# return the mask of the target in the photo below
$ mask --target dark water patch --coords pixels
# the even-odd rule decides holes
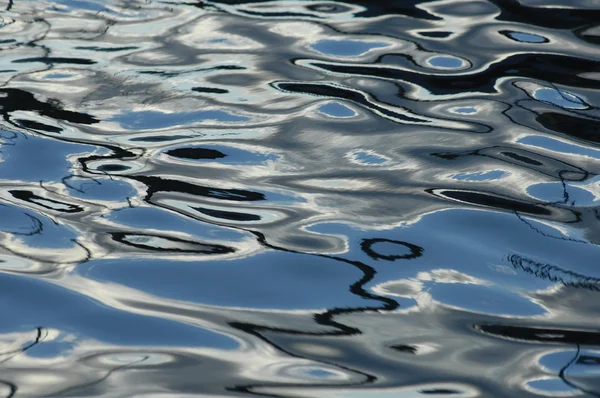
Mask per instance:
[[[8,192],[15,198],[27,202],[33,203],[44,208],[61,212],[68,213],[76,213],[81,212],[84,210],[79,206],[47,198],[42,197],[30,191],[22,190],[12,190]]]
[[[208,87],[194,87],[193,86],[192,91],[203,93],[204,93],[225,94],[229,92],[228,90],[218,88]]]
[[[201,208],[197,207],[193,209],[201,213],[209,216],[226,220],[235,221],[260,221],[261,217],[254,214],[227,211],[205,208]]]
[[[600,342],[600,332],[595,331],[543,328],[544,327],[533,327],[509,325],[474,325],[475,329],[484,333],[503,338],[544,343],[580,344],[585,345],[598,345]]]
[[[462,394],[462,391],[447,389],[429,389],[425,390],[420,390],[419,392],[424,395],[453,395]]]
[[[453,32],[439,31],[422,31],[424,32],[419,32],[420,35],[425,37],[438,38],[444,38],[448,37],[453,34],[451,33]]]
[[[541,166],[545,165],[543,163],[525,156],[512,152],[501,152],[501,155],[505,156],[511,159],[531,165],[536,166]]]
[[[51,65],[58,64],[67,64],[90,65],[97,63],[94,60],[77,58],[53,57],[33,57],[31,58],[27,58],[15,60],[11,61],[14,63],[30,63],[37,62]]]
[[[442,197],[451,199],[471,204],[518,212],[522,212],[539,215],[550,215],[553,213],[548,209],[535,204],[523,202],[517,200],[488,193],[480,192],[441,190],[430,190],[429,193]]]
[[[0,110],[5,120],[10,119],[9,113],[16,111],[35,111],[41,115],[60,120],[81,124],[91,124],[98,123],[99,120],[88,114],[65,110],[59,102],[50,100],[46,102],[42,102],[36,99],[33,94],[19,89],[0,89]]]
[[[59,127],[46,124],[30,120],[17,119],[13,121],[18,124],[18,125],[27,129],[39,130],[51,133],[60,133],[63,129]]]
[[[591,29],[587,27],[585,27],[585,28],[573,31],[581,40],[591,44],[596,45],[600,44],[600,32],[599,32],[592,27]]]
[[[560,113],[551,112],[549,113],[544,113],[536,118],[536,119],[543,127],[556,132],[572,137],[593,143],[600,143],[600,132],[598,129],[598,120],[564,114]]]
[[[138,49],[138,47],[136,46],[111,47],[109,47],[87,46],[79,46],[74,48],[77,50],[84,50],[102,52],[112,52],[129,51]]]
[[[148,136],[134,137],[129,140],[136,142],[167,142],[172,141],[189,138],[193,138],[193,136],[187,135],[151,135],[153,136]]]
[[[103,172],[109,173],[120,172],[125,171],[130,169],[130,167],[126,165],[122,164],[105,164],[98,167],[97,170]]]
[[[406,345],[397,345],[389,347],[399,352],[412,354],[416,354],[418,350],[417,347]]]
[[[158,192],[176,192],[189,194],[195,196],[208,197],[225,200],[234,201],[261,201],[266,199],[265,195],[261,193],[248,190],[230,189],[225,189],[198,185],[182,181],[169,179],[153,176],[137,176],[132,178],[141,182],[148,186],[147,196],[149,197]]]
[[[227,155],[217,150],[204,148],[179,148],[165,152],[169,155],[177,158],[188,159],[217,159],[226,157]]]
[[[592,25],[596,23],[600,17],[600,10],[585,8],[581,9],[570,7],[564,4],[557,4],[552,7],[528,6],[527,2],[523,2],[516,0],[488,0],[493,4],[497,6],[500,10],[497,20],[514,22],[527,25],[557,29],[575,29],[583,26]]]

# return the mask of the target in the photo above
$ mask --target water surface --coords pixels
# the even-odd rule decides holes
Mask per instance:
[[[538,397],[600,397],[600,110],[600,10],[595,0],[496,0],[312,1],[4,0],[0,17],[0,368],[0,397],[283,397],[287,398]]]

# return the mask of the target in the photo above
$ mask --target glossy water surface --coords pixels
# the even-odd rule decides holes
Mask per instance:
[[[600,397],[600,86],[600,9],[596,0],[410,0],[362,1],[2,0],[0,30],[0,397],[282,397],[357,398],[470,397]]]

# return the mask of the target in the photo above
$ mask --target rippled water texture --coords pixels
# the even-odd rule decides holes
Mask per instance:
[[[600,110],[600,11],[597,0],[280,1],[116,0],[2,0],[0,32],[0,397],[275,397],[298,398],[530,397],[600,397]]]

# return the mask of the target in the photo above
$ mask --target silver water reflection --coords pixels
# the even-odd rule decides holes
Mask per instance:
[[[194,1],[4,0],[0,24],[0,288],[0,396],[207,397],[273,396],[284,397],[473,397],[600,396],[600,360],[599,179],[600,13],[593,1],[354,1]]]

